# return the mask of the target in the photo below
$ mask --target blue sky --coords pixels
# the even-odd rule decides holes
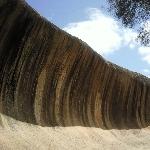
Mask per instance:
[[[128,69],[133,71],[138,72],[150,77],[150,47],[144,47],[138,44],[134,40],[137,34],[136,32],[126,28],[122,27],[120,23],[115,20],[104,8],[106,0],[62,0],[64,1],[58,0],[26,0],[29,4],[43,16],[53,23],[67,32],[81,39],[91,46],[91,47],[105,58],[110,61]]]

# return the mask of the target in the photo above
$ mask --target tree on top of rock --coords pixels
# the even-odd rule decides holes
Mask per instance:
[[[142,45],[146,46],[150,46],[150,0],[107,0],[110,6],[109,9],[110,7],[111,13],[112,11],[114,16],[118,18],[122,22],[124,26],[128,27],[133,28],[138,32],[138,35],[137,39]]]

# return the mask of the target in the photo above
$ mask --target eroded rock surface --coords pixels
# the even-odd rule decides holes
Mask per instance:
[[[7,115],[26,122],[46,126],[77,126],[99,127],[109,129],[115,128],[119,129],[134,128],[141,128],[150,125],[150,80],[143,76],[124,69],[105,60],[90,48],[87,44],[63,31],[51,23],[45,20],[23,1],[19,0],[1,0],[0,3],[0,112]]]

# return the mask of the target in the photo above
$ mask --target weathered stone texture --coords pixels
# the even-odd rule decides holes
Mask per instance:
[[[150,125],[150,80],[143,76],[132,72],[106,61],[86,44],[80,40],[68,34],[43,18],[23,1],[19,0],[0,0],[0,112],[17,119],[23,121],[44,126],[76,126],[74,125],[99,127],[108,129],[115,128],[121,129],[125,128],[141,128]]]

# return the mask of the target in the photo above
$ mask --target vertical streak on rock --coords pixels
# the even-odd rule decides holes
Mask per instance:
[[[44,121],[43,120],[41,112],[42,114],[42,105],[43,97],[44,85],[46,84],[45,82],[46,74],[46,70],[44,69],[41,73],[38,79],[38,83],[37,84],[35,97],[34,110],[34,114],[36,119],[36,123],[40,125],[44,125]]]
[[[150,123],[150,85],[148,85],[147,88],[146,96],[145,101],[145,111],[144,116],[145,114],[145,122],[147,127]]]

